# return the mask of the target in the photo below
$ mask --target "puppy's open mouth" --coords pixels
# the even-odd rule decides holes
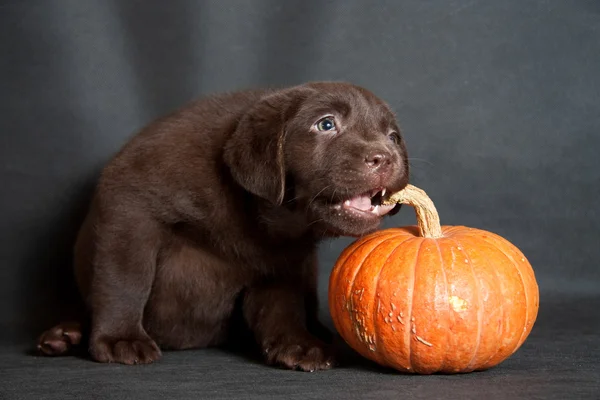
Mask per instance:
[[[334,205],[334,208],[347,211],[362,217],[380,217],[390,212],[395,206],[394,204],[388,205],[381,204],[385,197],[387,190],[384,188],[377,188],[372,190],[347,199],[341,203]]]

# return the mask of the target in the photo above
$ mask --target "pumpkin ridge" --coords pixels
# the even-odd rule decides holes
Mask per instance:
[[[409,327],[404,329],[406,329],[405,338],[408,348],[407,354],[407,358],[410,365],[410,369],[414,370],[413,366],[412,357],[411,325],[413,321],[412,322],[414,299],[414,292],[416,281],[416,270],[419,263],[419,258],[422,247],[425,240],[423,239],[420,243],[416,253],[415,258],[414,264],[412,268],[412,287],[410,293],[406,296],[410,301],[410,305],[411,306],[407,307],[409,311],[408,318]]]
[[[485,238],[480,238],[484,241],[489,245],[494,247],[500,251],[512,264],[517,272],[519,276],[521,284],[523,289],[525,300],[525,312],[524,325],[520,336],[514,349],[510,353],[511,356],[519,347],[522,344],[523,336],[527,330],[527,326],[529,319],[529,303],[528,292],[523,275],[520,269],[512,256],[508,254],[501,248],[493,243],[491,243]]]
[[[375,298],[379,292],[379,279],[387,263],[392,257],[396,252],[400,246],[405,244],[411,240],[418,239],[418,237],[408,237],[407,239],[397,244],[395,248],[390,252],[382,266],[379,270],[376,277],[376,283],[374,292]],[[377,302],[374,301],[373,306],[374,335],[377,341],[379,337],[379,324],[377,320]],[[380,353],[382,358],[388,366],[392,366],[393,363],[390,363],[387,357],[388,352],[385,346],[385,342],[384,341],[381,347],[377,346],[376,348]]]
[[[500,327],[503,331],[504,328],[505,316],[504,302],[500,302],[501,315],[502,315],[501,323]],[[494,267],[494,274],[499,282],[501,294],[504,295],[504,288],[503,281],[499,276],[497,271]],[[483,362],[482,361],[481,365],[484,366],[491,360],[500,352],[501,348],[499,346],[494,353]],[[490,243],[486,241],[487,244],[491,245]]]
[[[505,242],[509,244],[512,249],[521,257],[522,261],[527,261],[530,267],[529,262],[526,257],[521,250],[512,244],[511,242],[495,233],[491,232],[488,232],[488,236],[501,243]],[[517,261],[509,254],[505,253],[514,263],[523,284],[525,287],[525,280],[523,277],[523,272],[519,266],[520,265],[518,259]],[[535,273],[531,267],[526,269],[532,274],[530,278],[537,288],[537,282],[535,278]],[[523,344],[528,335],[523,332],[523,336],[519,339],[519,346]],[[529,310],[529,299],[526,291],[526,300],[527,310]],[[536,309],[536,316],[537,318],[537,308],[534,308],[539,306],[539,287],[538,289],[538,304],[533,308]],[[526,314],[526,320],[529,321],[529,311]],[[492,244],[490,241],[484,239],[488,243]],[[532,325],[533,328],[533,322]]]
[[[436,239],[435,242],[440,256],[440,260],[442,272],[444,280],[445,288],[445,299],[447,303],[449,314],[454,321],[455,317],[453,313],[452,313],[449,301],[448,285],[447,274],[446,274],[444,261],[441,249],[438,241]],[[450,329],[446,329],[447,334],[446,337],[446,346],[444,356],[442,359],[442,363],[439,368],[439,370],[443,370],[446,362],[446,358],[450,349],[449,342]]]
[[[450,240],[454,241],[461,250],[465,256],[469,263],[472,274],[474,279],[477,296],[478,306],[477,317],[478,315],[478,322],[477,339],[473,355],[471,359],[467,365],[466,370],[470,369],[475,361],[479,348],[481,340],[482,325],[483,313],[483,305],[481,299],[481,289],[479,281],[475,273],[472,261],[466,249],[458,240],[454,238],[450,238]]]
[[[337,261],[332,272],[332,276],[333,280],[330,280],[330,286],[329,290],[331,293],[331,286],[333,282],[336,285],[340,285],[342,281],[338,281],[342,272],[347,261],[350,257],[362,248],[372,242],[385,235],[383,233],[372,237],[366,237],[364,242],[360,243],[357,241],[353,242],[346,250],[348,251],[345,258]],[[369,256],[366,253],[359,262],[354,266],[354,270],[352,274],[352,279],[348,281],[350,283],[343,294],[346,302],[350,301],[353,308],[352,290],[354,286],[356,277],[365,260]],[[343,330],[345,325],[337,316],[338,312],[332,314],[333,322]],[[329,302],[335,304],[335,300]],[[350,313],[350,318],[352,319],[352,313]],[[349,341],[344,337],[345,342]]]
[[[350,287],[349,294],[348,298],[350,302],[352,312],[350,312],[350,318],[353,326],[354,325],[359,322],[355,319],[354,310],[355,310],[354,297],[351,293],[354,293],[356,282],[356,278],[362,267],[369,256],[380,246],[390,240],[396,239],[396,235],[391,235],[389,237],[382,239],[383,235],[379,235],[375,238],[381,241],[374,246],[362,259],[353,276]],[[368,240],[364,243],[363,243],[356,248],[355,251],[358,251],[362,246],[372,242],[372,240]],[[376,328],[374,329],[375,337],[377,337]],[[359,343],[361,342],[360,338],[361,337],[357,338]],[[381,269],[377,272],[380,273]],[[379,358],[378,354],[376,358]],[[413,239],[410,238],[406,240]],[[377,324],[373,324],[376,326]]]
[[[461,231],[469,228],[466,227],[461,225],[456,225],[454,226],[447,226],[443,227],[445,235],[446,234],[454,234],[458,231]]]
[[[351,257],[354,252],[364,245],[379,237],[387,233],[381,232],[376,232],[377,234],[372,237],[368,238],[364,237],[365,241],[362,243],[357,243],[364,238],[360,238],[353,242],[347,247],[344,249],[336,261],[332,270],[332,274],[337,280],[337,271],[341,270],[336,266],[343,265]]]
[[[354,248],[352,250],[348,255],[348,256],[344,262],[339,264],[340,266],[344,265],[347,260],[351,255],[355,253],[363,247],[370,243],[371,243],[377,239],[379,239],[383,236],[387,236],[387,232],[386,235],[382,234],[374,237],[370,237],[365,241]],[[355,268],[351,281],[353,286],[356,277],[363,263],[370,253],[365,255]],[[389,239],[388,237],[387,239],[384,239],[373,248],[374,249],[381,243]],[[352,286],[349,291],[351,294]]]

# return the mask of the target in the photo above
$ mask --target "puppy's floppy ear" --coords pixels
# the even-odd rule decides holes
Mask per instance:
[[[285,171],[284,146],[286,123],[294,114],[304,98],[308,95],[309,90],[299,87],[295,87],[268,94],[253,106],[242,116],[236,129],[226,144],[224,151],[224,161],[229,168],[234,179],[246,190],[275,204],[280,205],[283,201],[285,189]]]

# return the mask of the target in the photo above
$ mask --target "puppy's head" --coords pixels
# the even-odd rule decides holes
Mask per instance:
[[[276,92],[266,96],[244,115],[225,149],[225,162],[229,166],[233,176],[245,189],[277,205],[294,209],[306,215],[308,224],[322,229],[333,235],[358,236],[377,229],[383,217],[395,207],[381,205],[382,199],[403,188],[408,182],[408,163],[405,145],[393,113],[385,103],[367,90],[350,84],[321,82],[303,85]]]

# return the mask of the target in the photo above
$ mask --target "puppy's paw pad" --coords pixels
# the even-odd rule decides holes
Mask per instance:
[[[82,336],[80,324],[75,322],[65,322],[67,323],[62,323],[44,332],[38,340],[37,349],[43,354],[53,356],[64,354],[74,345],[79,344]]]
[[[317,341],[312,341],[303,343],[283,343],[270,346],[265,349],[265,355],[268,363],[274,365],[278,365],[286,368],[299,370],[308,372],[312,372],[318,370],[326,370],[332,368],[335,362],[332,354],[328,347],[322,343]]]
[[[149,364],[159,359],[161,355],[161,351],[155,342],[151,339],[146,337],[124,338],[119,338],[103,337],[92,342],[90,349],[90,353],[93,359],[99,362],[109,363],[114,362],[128,365],[143,364]]]

